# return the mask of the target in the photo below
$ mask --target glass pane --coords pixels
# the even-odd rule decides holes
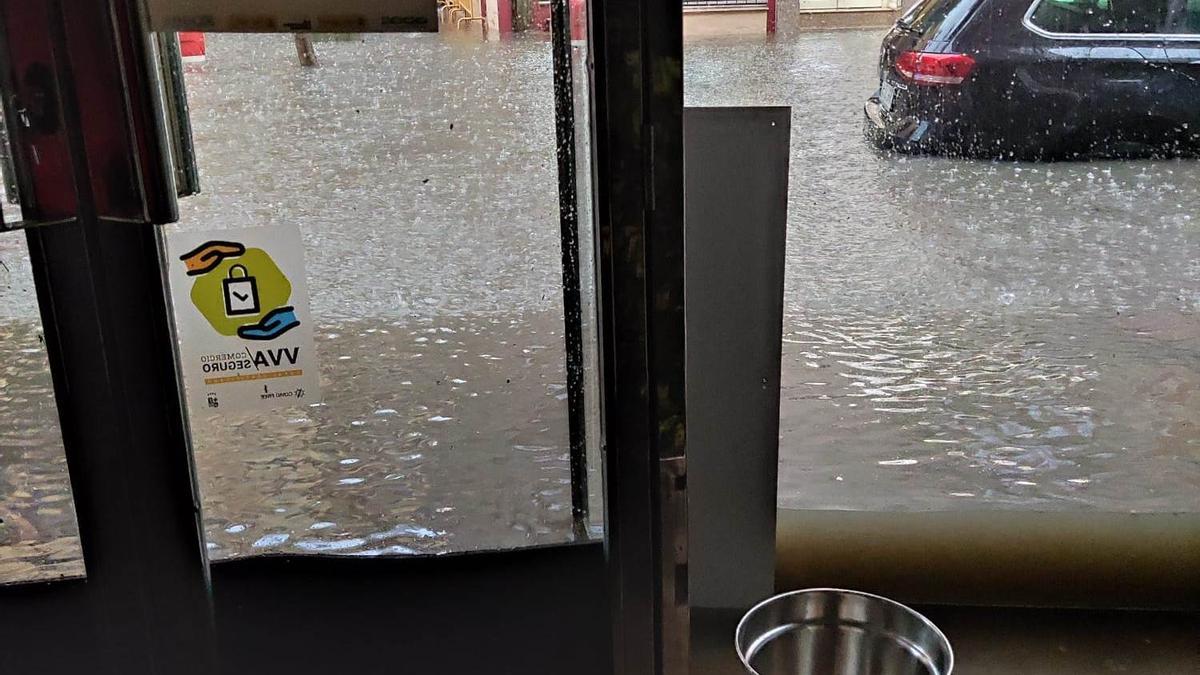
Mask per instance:
[[[84,568],[70,485],[36,297],[24,235],[14,232],[0,235],[0,585],[84,576]]]
[[[918,4],[902,19],[915,33],[932,38],[946,22],[947,18],[956,7],[962,7],[960,11],[969,10],[972,3],[968,0],[925,0]]]
[[[551,50],[543,34],[490,43],[477,38],[478,23],[458,34],[314,36],[315,68],[300,65],[292,35],[206,35],[205,58],[184,67],[202,192],[181,201],[181,220],[169,232],[298,225],[303,236],[324,402],[251,414],[189,410],[210,552],[215,559],[262,553],[429,554],[552,543],[573,539],[567,416],[562,275]],[[583,247],[585,269],[590,269],[590,248]]]
[[[791,105],[793,118],[783,345],[779,501],[784,508],[876,511],[986,509],[1195,512],[1200,481],[1200,269],[1194,261],[1200,233],[1195,224],[1200,168],[1193,159],[1198,107],[1164,105],[1165,100],[1195,102],[1200,91],[1183,61],[1144,45],[1135,60],[1101,42],[1067,64],[1019,22],[1026,6],[999,0],[927,0],[906,23],[850,30],[799,30],[808,18],[780,9],[778,38],[688,39],[685,58],[687,105]],[[831,13],[824,18],[832,24],[860,19]],[[938,24],[939,44],[921,33]],[[1007,57],[1023,64],[1010,79]],[[1126,86],[1103,77],[1119,70]]]
[[[578,241],[576,254],[579,273],[581,314],[579,318],[583,347],[582,362],[583,366],[584,440],[586,453],[588,518],[586,524],[591,536],[599,540],[603,535],[603,491],[601,461],[599,354],[596,257],[593,219],[591,158],[591,128],[588,115],[591,106],[587,38],[588,27],[587,4],[584,0],[566,0],[565,28],[570,34],[570,77],[574,123],[575,181],[575,212]],[[545,18],[529,29],[531,33],[526,38],[549,39],[553,29],[551,22],[551,4],[538,5],[539,17]],[[503,38],[489,31],[487,38],[494,41]],[[556,109],[556,115],[565,112]]]
[[[1200,12],[1194,1],[1182,0],[1119,0],[1115,3],[1108,0],[1047,0],[1036,4],[1030,16],[1031,23],[1040,28],[1055,33],[1080,34],[1195,34],[1200,21]]]

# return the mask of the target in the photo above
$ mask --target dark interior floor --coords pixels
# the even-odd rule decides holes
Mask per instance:
[[[956,653],[955,675],[1105,675],[1111,673],[1126,675],[1200,675],[1200,615],[1179,613],[1111,612],[949,607],[927,607],[920,610],[941,627],[951,641]],[[693,673],[708,675],[745,675],[733,651],[733,633],[741,612],[693,609]]]
[[[406,673],[451,674],[533,674],[612,675],[602,547],[599,543],[517,551],[419,559],[262,558],[216,564],[212,569],[220,650],[224,675],[339,673],[362,675]]]
[[[346,558],[256,558],[212,566],[215,615],[223,673],[230,675],[333,673],[446,673],[611,675],[611,654],[602,546],[586,545],[437,558],[377,560]],[[921,609],[947,633],[957,654],[956,675],[1200,675],[1200,614],[929,607]],[[0,650],[0,673],[117,672],[95,667],[115,657],[87,636],[97,631],[99,617],[71,599],[85,582],[8,589],[0,595],[0,631],[17,648]],[[740,612],[693,609],[693,674],[744,675],[733,652],[732,637]]]
[[[440,557],[374,559],[345,557],[267,556],[212,564],[212,600],[221,675],[409,674],[534,674],[611,675],[611,645],[602,544],[591,544]],[[87,593],[95,579],[0,588],[0,675],[134,674],[175,672],[146,658],[152,644],[176,637],[187,625],[167,625],[161,634],[131,635],[141,628],[115,623],[112,599]],[[119,598],[137,604],[137,597]]]

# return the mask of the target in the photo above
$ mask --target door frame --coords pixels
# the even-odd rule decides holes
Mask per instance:
[[[508,598],[497,585],[504,574],[536,584],[519,562],[550,566],[539,575],[550,585],[541,589],[587,585],[589,573],[561,565],[603,566],[608,585],[572,599],[582,605],[607,603],[612,669],[626,675],[673,675],[687,668],[686,433],[683,326],[682,5],[644,0],[589,0],[589,64],[599,336],[606,534],[602,551],[595,545],[457,556],[454,560],[353,560],[316,556],[271,555],[209,567],[204,547],[198,493],[177,376],[164,277],[159,267],[157,226],[102,219],[87,179],[76,181],[79,212],[75,221],[26,230],[88,577],[80,580],[0,587],[0,635],[26,649],[0,649],[0,671],[207,674],[238,664],[219,654],[217,614],[255,612],[249,598],[222,600],[222,578],[238,579],[259,591],[260,608],[324,580],[372,607],[358,637],[364,644],[397,639],[386,617],[398,622],[409,608],[404,584],[371,588],[362,579],[425,574],[436,583],[482,584],[477,590]],[[62,93],[62,123],[81,149],[84,101]],[[63,3],[85,0],[45,0],[49,18],[47,40],[64,38]],[[550,652],[559,659],[578,659],[599,629],[594,621],[573,650]],[[259,642],[280,639],[277,626],[243,621],[241,630],[261,630]],[[71,153],[76,176],[89,177],[92,160],[82,149]],[[137,0],[86,0],[108,9],[142,10]],[[607,672],[610,661],[602,658],[579,664],[576,672]],[[66,54],[56,53],[60,75],[70,80],[72,66]],[[473,657],[497,665],[503,646]],[[380,653],[363,663],[391,663],[394,653]],[[520,622],[494,616],[514,625],[504,629],[520,637]],[[555,12],[567,13],[567,0],[555,0]],[[565,615],[591,616],[576,606]],[[116,50],[117,39],[110,24],[108,38]]]

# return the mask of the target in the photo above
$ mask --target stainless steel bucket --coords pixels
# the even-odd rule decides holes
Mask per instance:
[[[743,617],[736,631],[736,646],[739,657],[749,673],[756,675],[950,675],[953,667],[953,653],[947,638],[932,622],[906,606],[879,596],[859,592],[835,589],[808,589],[781,594],[758,604]]]

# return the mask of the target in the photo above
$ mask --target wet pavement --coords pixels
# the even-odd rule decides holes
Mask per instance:
[[[204,194],[183,200],[181,229],[298,223],[305,237],[325,400],[320,406],[217,419],[198,413],[192,420],[209,545],[214,558],[272,551],[370,555],[448,552],[558,542],[571,538],[558,230],[549,43],[533,38],[493,44],[415,34],[317,45],[322,67],[301,70],[286,36],[211,36],[209,62],[187,68]],[[874,88],[879,31],[837,31],[777,41],[695,42],[687,48],[686,98],[691,105],[790,105],[794,108],[784,333],[780,501],[786,507],[857,509],[1007,508],[1193,511],[1200,482],[1200,267],[1193,254],[1199,241],[1200,163],[1178,161],[1020,165],[878,154],[861,141],[861,102]],[[70,572],[73,525],[49,388],[20,234],[0,238],[0,342],[0,519],[0,580]]]

